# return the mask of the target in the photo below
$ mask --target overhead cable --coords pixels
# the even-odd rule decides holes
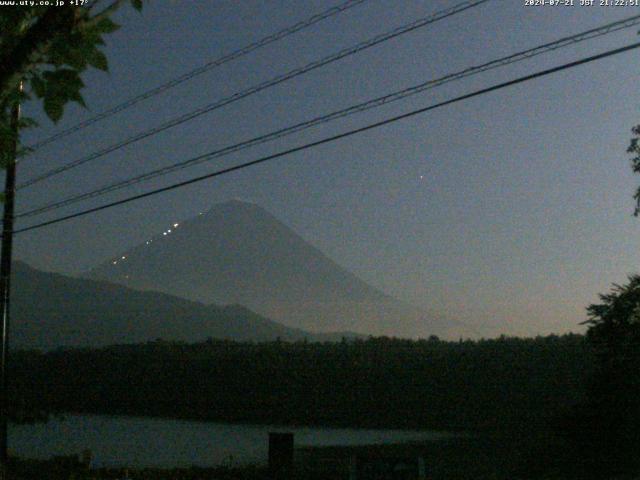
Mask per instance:
[[[143,101],[165,92],[181,84],[231,61],[246,55],[254,51],[314,25],[360,4],[368,0],[349,0],[301,21],[216,59],[160,85],[131,98],[94,116],[28,146],[31,153],[38,149],[127,109]]]
[[[22,233],[87,215],[145,198],[151,197],[159,194],[247,168],[319,146],[371,130],[439,108],[518,84],[522,83],[609,57],[640,48],[640,41],[633,44],[588,57],[501,83],[485,88],[438,103],[357,128],[296,147],[291,148],[247,162],[196,177],[167,186],[91,208],[19,229],[14,231],[15,234]]]
[[[123,180],[115,182],[95,190],[65,198],[18,214],[16,218],[33,216],[74,204],[80,201],[97,197],[136,184],[218,158],[308,129],[315,126],[368,110],[418,94],[444,84],[535,57],[539,55],[640,24],[640,15],[636,15],[548,43],[519,52],[431,80],[324,115],[281,129],[240,142],[190,159],[157,169]]]
[[[297,68],[215,102],[174,118],[160,125],[97,151],[87,156],[52,169],[30,179],[18,185],[17,190],[30,186],[79,166],[95,160],[129,145],[149,137],[232,103],[336,61],[397,37],[480,5],[492,0],[467,0],[452,7],[435,13],[399,27],[389,32],[378,35],[355,46],[347,48],[301,67]]]

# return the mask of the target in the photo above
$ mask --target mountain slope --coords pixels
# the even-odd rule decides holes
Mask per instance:
[[[269,213],[257,205],[238,201],[231,201],[216,205],[208,212],[181,223],[140,245],[96,267],[88,274],[90,278],[101,279],[143,290],[157,290],[204,303],[241,304],[261,314],[290,326],[318,332],[336,330],[356,331],[377,335],[411,336],[447,333],[448,326],[434,318],[426,318],[423,313],[389,296],[369,285],[331,260]]]
[[[319,338],[301,330],[289,328],[265,318],[241,306],[235,305],[228,306],[206,305],[158,292],[142,292],[105,282],[80,279],[36,270],[21,262],[15,262],[13,269],[11,343],[15,347],[48,349],[63,346],[99,346],[120,343],[144,342],[158,338],[191,342],[204,340],[209,337],[226,339],[260,341],[274,340],[279,337],[284,340],[296,340],[307,338],[314,340]]]

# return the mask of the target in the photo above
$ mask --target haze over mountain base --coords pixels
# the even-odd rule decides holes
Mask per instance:
[[[171,228],[91,270],[88,278],[104,280],[137,289],[158,291],[207,304],[239,304],[290,327],[316,332],[353,331],[365,334],[410,337],[426,337],[433,334],[450,338],[474,336],[474,332],[456,323],[422,311],[404,303],[371,286],[333,261],[264,209],[254,204],[235,200],[215,205],[210,211],[176,224]]]
[[[21,262],[15,262],[12,295],[11,346],[19,348],[53,349],[59,347],[95,347],[152,341],[160,338],[169,341],[200,342],[209,338],[242,341],[273,341],[279,338],[286,341],[308,340],[313,341],[336,341],[344,337],[351,338],[355,335],[346,331],[318,335],[285,326],[261,316],[240,305],[221,306],[206,305],[158,292],[142,292],[105,282],[74,278],[58,274],[39,271]]]

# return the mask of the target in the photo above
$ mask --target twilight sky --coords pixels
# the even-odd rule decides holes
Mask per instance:
[[[151,198],[16,236],[15,256],[45,270],[76,274],[221,201],[237,198],[259,203],[336,261],[375,286],[403,300],[481,326],[486,334],[539,334],[581,331],[585,308],[613,283],[638,270],[640,221],[632,217],[635,179],[626,152],[632,125],[640,122],[638,94],[638,50],[449,106],[363,134]],[[523,0],[495,0],[317,70],[125,148],[113,154],[19,192],[18,212],[258,135],[387,93],[638,13],[640,7],[526,7]],[[25,114],[37,117],[42,125],[24,135],[26,143],[42,138],[198,66],[338,3],[334,1],[181,1],[161,0],[148,4],[141,15],[128,8],[116,15],[124,28],[107,38],[110,73],[87,72],[85,96],[90,111],[71,105],[58,127],[43,118],[36,105],[26,105]],[[232,62],[47,147],[19,165],[19,181],[82,156],[186,112],[425,15],[454,5],[456,1],[367,0],[364,4]],[[405,100],[92,200],[36,218],[41,221],[255,158],[533,72],[637,41],[637,27],[454,83]],[[18,229],[35,220],[19,222]]]

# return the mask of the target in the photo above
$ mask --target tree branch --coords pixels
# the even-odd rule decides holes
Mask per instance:
[[[32,62],[35,55],[49,44],[56,35],[70,32],[75,23],[76,8],[69,8],[49,7],[40,18],[25,34],[20,42],[10,51],[0,59],[0,95],[5,94],[17,81],[17,77],[21,76]]]

